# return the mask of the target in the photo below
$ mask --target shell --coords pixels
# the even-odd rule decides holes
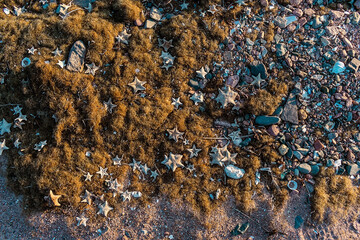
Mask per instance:
[[[30,65],[31,64],[31,60],[27,57],[25,57],[22,61],[21,63],[22,67],[26,67]]]

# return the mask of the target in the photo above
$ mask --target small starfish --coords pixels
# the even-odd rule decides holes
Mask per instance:
[[[206,11],[198,11],[200,12],[199,16],[201,17],[205,17]]]
[[[84,199],[80,201],[83,202],[84,202],[88,204],[89,205],[91,205],[92,201],[91,197],[94,195],[87,190],[85,190],[85,195],[80,197]]]
[[[192,173],[195,169],[193,164],[189,164],[186,168],[188,170]]]
[[[219,94],[215,100],[220,103],[222,104],[222,108],[224,108],[230,103],[234,104],[235,106],[235,100],[238,95],[238,93],[233,91],[229,86],[225,86],[224,90],[219,89]]]
[[[235,159],[237,155],[237,153],[233,154],[232,155],[228,149],[227,150],[227,145],[220,149],[220,150],[224,158],[220,161],[225,162],[229,162],[235,164],[236,164],[236,160]]]
[[[190,99],[193,101],[195,105],[199,105],[197,104],[200,103],[204,102],[204,94],[201,92],[197,93],[196,91],[191,97]]]
[[[45,0],[39,0],[39,4],[40,2],[43,6],[44,5],[49,1]]]
[[[131,35],[132,34],[128,34],[126,30],[124,29],[116,38],[117,41],[125,44],[128,44],[128,41]]]
[[[35,144],[34,150],[40,151],[46,144],[47,146],[47,140],[43,141],[38,142],[40,143]]]
[[[185,1],[179,6],[181,6],[181,10],[187,9],[189,4],[187,3],[185,3]]]
[[[138,163],[133,157],[133,163],[128,164],[131,166],[132,166],[133,170],[134,173],[136,171],[134,170],[139,170],[140,168],[140,160]]]
[[[117,157],[119,156],[117,154],[116,157],[112,159],[113,161],[113,165],[121,165],[121,161],[123,160],[123,154],[121,158]]]
[[[170,53],[162,51],[162,53],[160,57],[163,58],[163,63],[169,65],[173,65],[175,58],[175,57],[170,54]]]
[[[184,145],[189,145],[189,140],[188,139],[184,139],[183,142]]]
[[[192,148],[186,150],[189,152],[190,152],[190,157],[188,158],[197,157],[198,155],[198,154],[201,150],[202,149],[197,149],[194,143],[192,147]]]
[[[203,78],[201,79],[205,79],[207,74],[209,73],[206,71],[205,71],[204,67],[201,67],[201,69],[197,71],[196,72],[198,77]]]
[[[109,181],[109,190],[114,190],[115,192],[114,198],[116,195],[116,191],[117,193],[121,192],[120,188],[122,188],[122,184],[119,184],[117,180],[118,179],[113,180]]]
[[[147,89],[143,86],[146,82],[145,81],[141,81],[136,77],[135,77],[133,82],[129,83],[128,86],[132,87],[134,91],[134,93],[137,93],[137,91],[141,91]]]
[[[176,143],[179,139],[181,139],[183,134],[185,133],[183,132],[178,131],[177,127],[175,127],[175,128],[171,130],[169,129],[167,130],[169,134],[169,139],[171,139],[175,140]]]
[[[121,194],[121,196],[123,200],[124,201],[128,200],[129,202],[131,199],[131,192],[130,192],[127,190]]]
[[[10,149],[6,146],[5,145],[5,138],[1,144],[0,142],[0,155],[2,155],[3,151],[3,150],[7,150]]]
[[[66,60],[62,61],[58,60],[57,66],[58,64],[62,69],[66,66],[65,61]]]
[[[155,170],[156,171],[151,171],[151,176],[150,177],[154,178],[153,181],[157,178],[158,174],[159,175],[157,171]]]
[[[174,66],[170,64],[165,64],[160,67],[163,68],[164,68],[168,71],[169,68]]]
[[[149,170],[151,169],[148,167],[147,168],[147,164],[143,164],[145,165],[140,165],[141,170],[143,171],[145,175],[147,175]]]
[[[116,105],[111,102],[111,98],[108,98],[110,99],[106,102],[104,102],[105,107],[109,113],[112,113],[113,108],[117,107],[117,105]]]
[[[61,206],[61,205],[58,201],[61,196],[62,195],[55,195],[52,190],[50,190],[48,199],[52,200],[51,201],[51,205],[56,206]]]
[[[76,217],[77,222],[78,220],[77,226],[78,226],[82,225],[86,227],[86,224],[89,218],[86,218],[83,213],[80,217]]]
[[[22,122],[23,121],[27,121],[27,115],[24,115],[20,112],[19,116],[14,120],[16,120]]]
[[[254,81],[250,83],[252,84],[250,85],[255,85],[259,87],[260,88],[262,82],[266,80],[261,78],[261,74],[259,73],[256,77],[252,76],[254,79]]]
[[[86,175],[82,175],[85,177],[85,181],[91,181],[91,178],[94,176],[92,175],[88,172]]]
[[[237,0],[235,3],[239,4],[237,5],[240,6],[245,4],[245,0]]]
[[[57,48],[55,48],[57,49],[52,52],[56,58],[56,56],[60,56],[62,52],[62,50],[60,50]]]
[[[25,123],[21,121],[17,118],[14,120],[14,128],[18,128],[22,130],[22,125],[26,124]]]
[[[19,139],[18,137],[14,143],[15,148],[19,148],[19,147],[21,143],[19,140]],[[1,155],[1,154],[0,153],[0,155]]]
[[[173,39],[172,41],[172,39],[168,41],[164,38],[162,39],[158,38],[159,46],[163,48],[166,52],[170,49],[168,48],[175,47],[172,44]]]
[[[85,74],[90,74],[95,75],[96,71],[100,68],[93,63],[90,64],[85,64],[87,68],[87,71],[86,69]]]
[[[27,48],[28,53],[32,54],[33,56],[36,50],[37,51],[37,49],[35,49],[32,45],[32,48],[28,49]]]
[[[170,151],[169,158],[166,154],[164,161],[161,163],[167,166],[168,168],[173,170],[173,172],[175,171],[177,167],[184,167],[184,166],[181,162],[181,160],[183,156],[179,154],[172,154]]]
[[[103,176],[108,176],[107,169],[108,168],[103,168],[100,166],[99,165],[100,170],[97,172],[95,172],[101,175],[101,178],[103,178]]]
[[[215,14],[215,13],[217,10],[215,5],[211,5],[208,11],[209,12],[213,14]]]
[[[97,207],[99,207],[99,212],[98,210],[97,214],[103,214],[106,218],[109,211],[113,210],[113,208],[109,206],[107,201],[106,200],[104,204],[101,204]]]
[[[3,135],[5,133],[9,133],[11,132],[10,128],[12,125],[13,124],[9,123],[3,118],[3,119],[0,123],[0,135]]]
[[[18,105],[12,109],[10,110],[14,112],[13,115],[17,114],[21,114],[21,112],[22,108]]]
[[[221,149],[217,148],[218,147],[213,147],[211,151],[210,155],[212,159],[211,164],[216,164],[222,167],[224,164],[222,160],[223,160],[224,156],[222,154]]]
[[[180,102],[180,97],[176,98],[177,99],[173,98],[172,99],[172,103],[170,104],[174,105],[174,106],[177,110],[179,106],[183,104]]]

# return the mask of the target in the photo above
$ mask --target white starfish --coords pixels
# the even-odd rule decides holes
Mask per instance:
[[[180,97],[176,98],[172,98],[172,103],[170,104],[174,105],[174,106],[177,110],[179,106],[183,104],[180,102]]]
[[[99,212],[98,210],[97,214],[103,214],[106,218],[108,213],[108,212],[112,210],[113,210],[113,208],[109,206],[108,202],[106,200],[104,204],[101,204],[97,207],[99,207]]]
[[[134,171],[140,169],[140,160],[138,163],[133,157],[133,163],[128,164],[131,166],[132,166],[133,170],[133,172],[136,172]]]
[[[166,154],[164,161],[161,163],[167,166],[168,168],[173,170],[173,172],[175,171],[177,167],[184,167],[184,166],[181,162],[181,160],[183,156],[179,154],[172,154],[170,151],[169,158]]]
[[[85,181],[91,181],[91,178],[94,176],[92,175],[88,172],[86,175],[82,175],[85,177]]]
[[[216,164],[222,167],[224,164],[222,160],[223,160],[224,156],[222,154],[221,149],[217,148],[218,147],[213,147],[211,151],[210,155],[212,159],[211,164]]]
[[[113,164],[116,165],[121,165],[121,161],[123,160],[123,154],[121,158],[117,157],[119,156],[117,154],[116,157],[111,160],[113,160]]]
[[[205,79],[207,74],[209,73],[206,71],[205,71],[204,67],[201,67],[201,69],[197,71],[196,72],[198,77],[203,78],[201,79]]]
[[[179,139],[181,139],[184,133],[185,132],[182,132],[178,131],[177,127],[175,127],[175,128],[171,130],[172,129],[167,129],[167,130],[169,134],[169,139],[171,139],[175,140],[176,143]]]
[[[190,157],[188,158],[197,157],[198,155],[198,154],[201,150],[202,149],[197,149],[194,143],[192,147],[192,148],[186,150],[189,152],[190,152]]]
[[[117,41],[125,44],[128,44],[128,41],[131,35],[132,34],[128,34],[126,30],[124,29],[116,38]]]
[[[116,105],[111,102],[111,98],[108,98],[110,99],[106,102],[104,102],[105,107],[109,113],[112,113],[113,108],[114,108],[118,105]]]
[[[83,202],[84,202],[88,204],[89,205],[91,205],[92,201],[91,196],[92,198],[93,194],[87,190],[85,190],[85,195],[80,197],[84,199],[80,201]]]
[[[58,64],[62,69],[66,66],[65,61],[66,60],[62,61],[58,60],[57,66]]]
[[[19,115],[15,120],[22,122],[23,121],[27,121],[27,115],[23,115],[20,111]]]
[[[238,93],[233,91],[229,86],[225,86],[224,89],[224,90],[219,89],[219,94],[215,100],[220,103],[222,104],[222,108],[224,108],[230,103],[234,104],[235,106],[235,100],[238,95]]]
[[[0,123],[0,135],[3,135],[5,133],[9,133],[11,132],[10,128],[12,125],[13,124],[9,123],[3,118],[3,119]]]
[[[154,181],[156,179],[158,175],[159,175],[157,171],[155,170],[156,171],[151,171],[151,176],[149,176],[153,178]]]
[[[38,142],[40,143],[35,144],[34,150],[40,151],[46,144],[47,146],[47,140],[43,141]]]
[[[60,56],[62,52],[62,50],[60,50],[57,48],[55,48],[57,49],[52,52],[54,55],[55,56]]]
[[[0,155],[2,155],[3,151],[4,150],[8,150],[9,149],[5,144],[5,138],[1,144],[0,142]]]
[[[150,169],[147,165],[148,164],[143,164],[145,165],[140,165],[141,170],[143,171],[146,176],[147,174]]]
[[[77,226],[78,226],[82,225],[86,227],[86,225],[88,220],[89,219],[85,217],[83,213],[80,217],[76,217],[77,222],[78,220]]]
[[[174,47],[172,44],[173,39],[172,41],[172,39],[168,41],[165,38],[163,39],[158,38],[159,46],[161,47],[167,52],[169,48]]]
[[[190,164],[185,168],[191,172],[193,172],[195,169],[193,164]]]
[[[128,86],[132,87],[134,91],[134,93],[137,93],[137,91],[141,91],[146,89],[143,85],[147,82],[145,81],[141,81],[136,77],[135,77],[133,82],[129,83]]]
[[[21,114],[21,112],[22,108],[18,105],[12,109],[10,110],[14,112],[13,115],[17,114]]]
[[[189,4],[184,1],[180,6],[181,8],[181,10],[187,9]]]
[[[19,147],[21,143],[19,140],[19,139],[18,137],[14,143],[15,148],[19,148]]]
[[[32,54],[33,56],[36,50],[37,51],[37,49],[35,49],[32,45],[32,48],[28,49],[27,48],[28,53]]]
[[[184,139],[183,142],[184,145],[189,145],[189,140],[188,139]]]
[[[118,183],[117,179],[109,181],[109,190],[112,190],[116,192],[115,195],[116,197],[116,193],[117,193],[121,192],[122,184]]]
[[[194,102],[195,105],[199,105],[197,104],[200,103],[204,102],[204,94],[202,92],[196,93],[198,92],[195,92],[190,99]]]
[[[215,5],[211,5],[208,11],[209,12],[213,14],[217,11],[216,6]]]
[[[253,80],[255,81],[251,82],[251,85],[255,85],[259,87],[260,89],[261,83],[265,81],[266,80],[261,78],[261,74],[260,73],[255,77],[256,76],[251,76],[255,79]]]
[[[39,4],[40,3],[43,5],[47,3],[49,1],[45,0],[39,0]]]
[[[108,176],[107,169],[108,168],[103,168],[100,166],[99,165],[100,170],[97,172],[95,172],[101,175],[101,178],[103,178],[103,176]]]
[[[131,199],[131,195],[132,197],[131,193],[132,192],[130,192],[127,190],[121,194],[121,196],[123,200],[124,201],[128,200],[129,202]]]
[[[95,75],[96,71],[100,68],[93,63],[90,64],[85,64],[87,68],[87,71],[86,69],[85,74],[90,74]]]

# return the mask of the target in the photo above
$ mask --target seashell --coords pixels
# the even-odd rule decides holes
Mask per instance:
[[[289,181],[287,185],[290,190],[296,190],[298,186],[297,182],[293,180]]]
[[[31,64],[31,60],[27,57],[25,57],[22,61],[21,63],[22,67],[26,67],[30,65]]]

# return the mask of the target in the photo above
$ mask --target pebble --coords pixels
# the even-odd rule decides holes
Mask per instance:
[[[278,125],[271,125],[267,130],[270,135],[274,137],[278,136],[279,132],[280,134],[280,129]]]
[[[256,61],[251,62],[250,67],[251,74],[254,76],[257,76],[259,73],[262,79],[266,79],[268,75],[267,70],[265,66],[262,62],[256,60]]]
[[[262,116],[257,116],[255,119],[255,124],[266,126],[272,125],[280,123],[281,118],[274,116],[270,116],[260,115]]]
[[[86,48],[84,43],[80,39],[73,44],[73,45],[69,53],[68,62],[66,66],[66,69],[70,71],[78,72],[82,72],[84,67],[84,61],[86,53]]]
[[[313,20],[312,27],[316,29],[320,28],[322,25],[322,21],[320,20],[320,16],[315,16],[315,18]]]
[[[319,173],[320,169],[320,168],[316,163],[315,165],[311,165],[311,170],[310,174],[313,176],[317,175]]]
[[[296,95],[294,93],[290,93],[286,103],[284,107],[284,110],[282,114],[281,115],[281,119],[289,122],[296,125],[299,123],[298,115],[298,111]]]
[[[237,167],[233,165],[229,165],[225,167],[225,171],[226,175],[230,178],[237,179],[239,179],[243,177],[245,173],[245,170]]]
[[[278,150],[281,156],[282,155],[283,156],[288,153],[289,149],[285,144],[282,144],[278,149]]]
[[[307,163],[303,163],[298,166],[298,171],[299,169],[300,173],[305,174],[307,174],[311,172],[311,166]]]
[[[304,157],[303,156],[299,151],[293,151],[293,153],[294,157],[298,159],[299,160],[300,160]]]
[[[145,26],[143,26],[147,29],[153,28],[156,24],[156,22],[150,19],[147,19],[145,23]]]
[[[331,71],[332,73],[337,74],[344,72],[346,68],[344,63],[340,61],[337,61],[334,65]]]
[[[319,140],[316,140],[314,143],[314,147],[316,151],[320,151],[321,150],[325,147],[323,143]]]
[[[161,12],[159,11],[160,10],[154,7],[152,7],[150,11],[150,17],[155,20],[158,21],[160,21],[162,16]]]
[[[360,66],[360,60],[356,59],[358,58],[353,58],[348,64],[348,68],[350,68],[353,72],[357,72]]]
[[[300,120],[306,120],[308,116],[308,115],[304,109],[300,109],[298,112],[298,116]]]
[[[287,53],[287,49],[285,44],[283,43],[278,43],[280,44],[276,44],[276,55],[279,57],[283,56]]]
[[[357,175],[360,169],[359,168],[358,164],[349,164],[351,165],[347,165],[346,168],[347,171],[349,175],[353,176]]]

